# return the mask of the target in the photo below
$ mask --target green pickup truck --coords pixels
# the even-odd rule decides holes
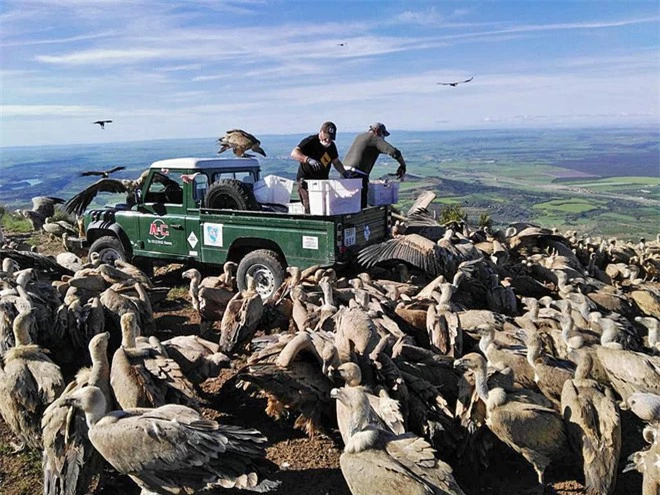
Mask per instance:
[[[237,282],[240,289],[246,288],[247,274],[255,278],[258,292],[266,299],[283,282],[286,266],[297,266],[303,269],[314,265],[329,266],[346,264],[356,259],[357,252],[365,246],[386,240],[390,236],[391,214],[387,206],[370,207],[353,214],[322,216],[275,211],[256,202],[252,188],[261,176],[258,160],[250,158],[221,159],[217,158],[180,158],[154,162],[142,177],[138,187],[128,203],[87,211],[83,218],[85,233],[84,243],[91,253],[97,252],[104,261],[118,259],[149,263],[155,260],[216,266],[221,267],[227,260],[238,263]]]

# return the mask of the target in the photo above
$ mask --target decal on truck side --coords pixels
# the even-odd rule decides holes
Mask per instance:
[[[223,247],[223,224],[211,223],[203,223],[203,244],[218,247]]]
[[[302,248],[305,249],[309,249],[318,250],[318,237],[314,236],[302,236]]]
[[[172,242],[166,240],[170,235],[169,231],[169,227],[167,223],[160,219],[156,219],[150,224],[149,229],[149,236],[153,237],[153,239],[151,238],[146,239],[147,244],[151,244],[166,245],[171,246]]]
[[[157,239],[163,239],[169,236],[169,227],[163,220],[157,219],[151,223],[149,230],[149,235],[153,236]]]

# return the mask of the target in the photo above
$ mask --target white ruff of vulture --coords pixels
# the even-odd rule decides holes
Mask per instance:
[[[170,404],[154,409],[118,410],[105,414],[106,403],[102,392],[96,387],[88,386],[73,394],[66,402],[82,409],[85,413],[89,429],[89,437],[92,444],[106,460],[120,473],[128,475],[146,493],[162,494],[183,493],[196,493],[202,490],[220,487],[242,489],[262,493],[275,489],[280,482],[260,479],[259,465],[265,458],[264,444],[268,441],[258,430],[220,424],[202,417],[199,413],[185,406]]]
[[[246,151],[253,151],[260,154],[265,157],[266,155],[265,151],[260,146],[260,141],[255,136],[240,129],[227,130],[226,135],[217,140],[221,147],[217,154],[219,154],[231,148],[234,153],[237,157],[252,157],[252,155],[245,154]]]

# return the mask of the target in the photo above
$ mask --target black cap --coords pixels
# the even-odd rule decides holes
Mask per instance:
[[[390,135],[389,131],[387,131],[386,127],[383,123],[379,122],[377,122],[371,125],[370,125],[369,129],[378,133],[386,137]]]
[[[336,134],[337,130],[336,126],[333,122],[327,121],[322,124],[320,131],[327,133],[333,141],[336,139]]]

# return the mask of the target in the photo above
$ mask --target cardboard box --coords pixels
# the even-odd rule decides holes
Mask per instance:
[[[376,181],[370,181],[367,200],[369,205],[376,206],[394,204],[398,202],[398,194],[400,182],[395,182],[378,180]]]
[[[354,213],[361,211],[361,191],[362,179],[339,179],[337,180],[307,180],[310,203],[310,213],[313,215],[334,215]]]
[[[293,187],[294,181],[273,175],[268,175],[254,184],[253,188],[253,192],[257,202],[267,204],[277,204],[286,205],[290,202],[291,194]]]

